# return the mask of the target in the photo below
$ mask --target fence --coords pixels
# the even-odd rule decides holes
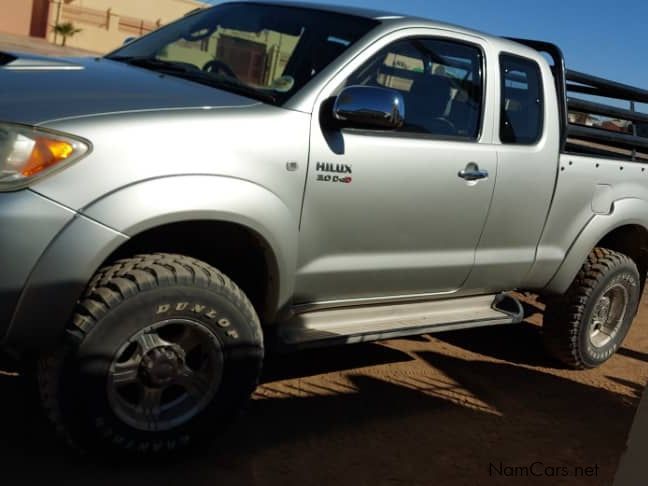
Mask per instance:
[[[137,18],[132,17],[120,16],[118,27],[120,31],[127,33],[138,35],[142,35],[157,29],[161,26],[161,20],[158,19],[156,22],[152,22]]]
[[[69,5],[62,5],[62,8],[60,16],[62,21],[68,21],[74,23],[80,23],[97,27],[108,28],[110,19],[110,10],[104,11]]]
[[[154,21],[133,17],[119,15],[110,9],[102,10],[65,4],[59,1],[51,0],[55,7],[56,16],[53,23],[71,22],[83,28],[84,25],[109,30],[116,28],[121,32],[132,35],[143,35],[159,28],[162,24],[161,18]]]

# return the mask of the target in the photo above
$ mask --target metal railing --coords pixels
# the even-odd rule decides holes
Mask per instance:
[[[107,28],[109,24],[110,10],[104,11],[82,7],[63,4],[60,15],[62,21],[68,21],[74,23],[80,23],[93,26]]]
[[[522,39],[511,39],[548,54],[554,63],[552,67],[560,104],[561,118],[562,147],[578,151],[586,149],[590,152],[635,160],[648,161],[648,137],[639,134],[639,128],[648,130],[648,114],[636,111],[636,103],[648,103],[648,90],[588,74],[566,69],[564,57],[560,49],[551,43]],[[602,124],[591,126],[575,121],[570,121],[569,115],[581,114],[587,118],[593,116],[602,116],[607,119],[623,122],[618,128],[625,127],[629,129],[611,130]],[[603,99],[602,103],[579,97],[578,95]],[[617,102],[628,103],[627,108],[617,106]]]
[[[119,16],[119,30],[126,33],[142,35],[155,30],[161,26],[161,21],[159,18],[156,22],[152,22],[142,19],[133,17]]]
[[[119,31],[130,34],[142,35],[157,29],[163,24],[160,18],[154,21],[135,17],[123,16],[111,9],[102,10],[66,4],[59,0],[50,0],[50,3],[56,6],[56,13],[52,23],[54,25],[64,22],[70,22],[78,24],[82,29],[84,25],[109,30],[116,27]]]

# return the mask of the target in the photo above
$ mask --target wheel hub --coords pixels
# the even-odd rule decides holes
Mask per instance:
[[[594,307],[592,314],[589,332],[590,341],[594,347],[601,348],[609,344],[611,340],[615,337],[621,327],[627,308],[629,298],[627,290],[622,285],[617,283],[609,287],[598,300]]]
[[[173,382],[181,373],[184,368],[185,360],[185,352],[179,345],[170,345],[168,346],[159,346],[149,351],[142,359],[139,370],[139,374],[140,378],[145,385],[155,388],[163,387]]]
[[[139,331],[129,338],[117,352],[110,367],[106,384],[109,401],[114,414],[127,424],[139,430],[152,431],[168,430],[186,422],[206,408],[218,389],[222,377],[223,355],[217,338],[210,329],[201,323],[191,320],[178,318],[159,322]]]
[[[609,316],[610,308],[610,297],[604,296],[599,300],[596,309],[594,313],[594,318],[597,323],[597,327],[599,327],[608,320]]]

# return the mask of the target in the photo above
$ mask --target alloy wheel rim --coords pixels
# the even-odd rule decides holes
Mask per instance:
[[[165,431],[186,423],[206,408],[215,394],[221,382],[223,366],[223,357],[220,344],[215,334],[201,323],[188,319],[172,319],[159,322],[137,332],[120,347],[109,368],[107,383],[108,400],[113,413],[126,424],[143,431]]]
[[[607,345],[615,338],[622,326],[627,309],[629,298],[628,291],[623,285],[616,283],[607,288],[601,295],[594,306],[589,327],[589,338],[592,345],[597,348],[601,348]]]

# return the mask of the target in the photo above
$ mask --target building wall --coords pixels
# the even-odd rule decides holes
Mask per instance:
[[[46,38],[49,27],[48,26],[49,6],[50,0],[32,0],[33,2],[31,25],[29,35],[35,37]]]
[[[101,53],[108,52],[120,46],[126,38],[143,35],[182,16],[188,12],[205,4],[197,0],[50,0],[49,13],[49,31],[47,37],[51,42],[60,43],[61,39],[52,32],[52,27],[58,23],[72,22],[76,28],[82,29],[81,32],[67,39],[68,46]]]
[[[119,15],[141,18],[150,21],[154,22],[158,19],[162,19],[162,23],[168,23],[174,20],[197,7],[204,6],[204,2],[200,2],[196,0],[74,0],[67,3],[71,6],[76,6],[84,8],[100,10],[104,11],[110,9],[115,13]]]
[[[4,32],[19,35],[29,35],[31,24],[33,0],[0,0],[2,4],[0,16],[0,32]]]
[[[296,47],[300,36],[292,36],[271,31],[266,31],[261,37],[255,33],[220,28],[210,37],[200,42],[177,41],[165,49],[160,58],[168,60],[192,63],[199,68],[203,68],[207,62],[216,59],[223,61],[236,73],[238,78],[253,85],[262,86],[270,86],[277,78],[281,77],[289,59]]]

